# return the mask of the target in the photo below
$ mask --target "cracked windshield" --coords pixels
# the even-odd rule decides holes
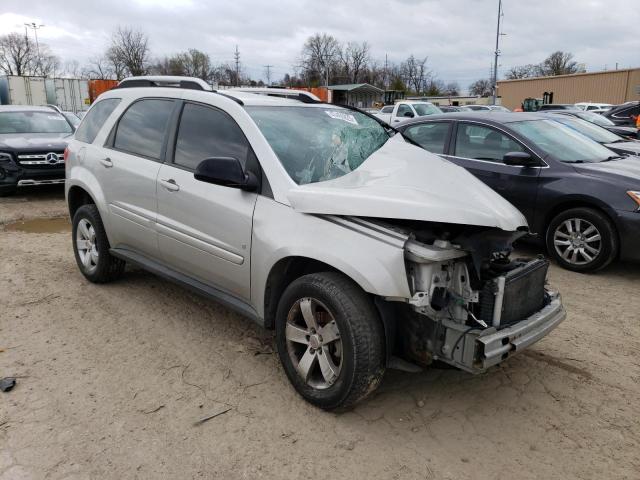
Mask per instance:
[[[324,181],[340,177],[356,169],[389,139],[389,134],[377,121],[361,113],[333,107],[310,108],[306,107],[247,107],[246,109],[257,124],[288,173],[297,184],[306,184]]]

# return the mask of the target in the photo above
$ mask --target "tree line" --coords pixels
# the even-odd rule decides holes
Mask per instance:
[[[243,68],[237,48],[232,62],[215,63],[207,53],[194,48],[170,55],[153,56],[149,44],[149,38],[144,32],[130,27],[118,27],[113,33],[102,54],[91,58],[83,67],[75,60],[62,63],[46,44],[35,45],[26,34],[12,33],[0,36],[0,72],[10,75],[68,76],[95,79],[115,79],[148,74],[190,76],[221,85],[265,85],[261,80],[252,80]],[[455,81],[444,83],[429,66],[427,56],[422,57],[411,54],[401,62],[376,59],[372,57],[370,44],[366,41],[343,43],[333,36],[325,33],[317,33],[307,38],[292,68],[292,73],[287,73],[274,84],[295,87],[314,87],[329,84],[368,83],[383,89],[400,90],[410,94],[432,96],[455,96],[461,93],[460,85]],[[574,61],[572,53],[556,51],[540,63],[510,67],[505,76],[508,80],[540,76],[560,75],[585,71],[584,65]],[[492,94],[492,79],[479,79],[469,86],[469,94],[486,97]]]

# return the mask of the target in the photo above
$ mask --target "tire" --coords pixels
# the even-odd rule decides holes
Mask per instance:
[[[566,269],[577,272],[593,272],[605,268],[618,256],[618,238],[615,228],[609,219],[602,213],[594,209],[580,207],[563,211],[553,218],[547,230],[546,237],[546,244],[549,254],[561,266]]]
[[[112,256],[109,252],[110,246],[97,207],[92,203],[79,207],[73,218],[72,233],[73,247],[77,265],[84,276],[93,283],[106,283],[117,279],[122,276],[126,265],[125,261]]]
[[[385,370],[384,361],[384,337],[381,319],[370,297],[355,283],[343,275],[335,272],[325,272],[306,275],[297,279],[287,287],[279,302],[276,317],[276,339],[279,356],[289,380],[300,395],[314,405],[326,410],[345,409],[353,405],[374,391],[382,379]],[[297,368],[303,358],[315,350],[315,358],[310,362],[306,381]],[[314,335],[302,310],[311,311],[318,328]],[[306,342],[299,335],[306,330]],[[327,364],[334,367],[327,370]]]

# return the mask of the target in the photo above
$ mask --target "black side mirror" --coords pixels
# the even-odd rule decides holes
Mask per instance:
[[[406,112],[405,112],[403,116],[406,117],[411,118],[415,117],[414,116],[413,112],[409,111],[408,111]]]
[[[503,157],[503,162],[505,165],[526,167],[539,166],[538,161],[532,157],[529,153],[523,152],[508,152]]]
[[[194,178],[200,181],[228,187],[237,188],[248,191],[256,191],[259,186],[258,178],[251,172],[244,172],[241,163],[237,158],[229,157],[214,157],[203,160],[198,166],[194,174]]]

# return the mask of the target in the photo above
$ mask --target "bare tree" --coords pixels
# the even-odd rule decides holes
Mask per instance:
[[[92,57],[82,71],[82,76],[91,79],[113,79],[115,76],[113,66],[106,54],[101,56]]]
[[[444,95],[452,96],[456,96],[460,95],[460,87],[458,83],[458,82],[453,81],[455,82],[451,82],[447,83],[444,89]]]
[[[182,65],[184,71],[187,76],[197,77],[206,81],[210,80],[212,73],[212,67],[210,57],[205,53],[196,49],[189,49],[188,51],[178,55],[179,60]]]
[[[322,83],[322,79],[329,75],[328,73],[337,63],[340,50],[340,44],[334,37],[325,33],[316,33],[307,39],[303,47],[301,61],[304,74],[309,80],[314,79]]]
[[[10,33],[0,37],[0,71],[9,75],[26,75],[31,74],[34,63],[35,50],[28,37],[17,33]]]
[[[516,79],[529,78],[534,77],[540,75],[540,66],[533,64],[529,64],[525,65],[512,67],[508,70],[505,76],[508,79]]]
[[[403,64],[402,62],[401,69],[406,83],[415,93],[419,93],[425,90],[426,85],[431,76],[431,72],[427,69],[426,65],[428,56],[421,59],[416,58],[412,53]]]
[[[489,79],[479,79],[471,84],[469,87],[469,91],[471,95],[475,95],[483,97],[487,97],[491,96],[493,89],[492,81]]]
[[[51,51],[47,45],[40,43],[39,46],[39,56],[36,52],[36,58],[34,60],[33,74],[37,75],[48,76],[56,74],[60,69],[60,59]]]
[[[107,56],[114,67],[114,71],[118,79],[122,78],[126,74],[134,76],[144,75],[147,71],[149,67],[149,56],[148,37],[142,32],[129,27],[119,27],[112,36],[111,45],[107,52]]]
[[[584,67],[573,60],[573,54],[568,52],[556,51],[547,57],[539,66],[540,72],[543,76],[552,76],[576,73],[584,71]]]
[[[340,50],[339,55],[341,64],[344,71],[344,75],[350,83],[358,83],[370,60],[369,52],[370,48],[366,41],[359,44],[351,41],[345,48]]]

